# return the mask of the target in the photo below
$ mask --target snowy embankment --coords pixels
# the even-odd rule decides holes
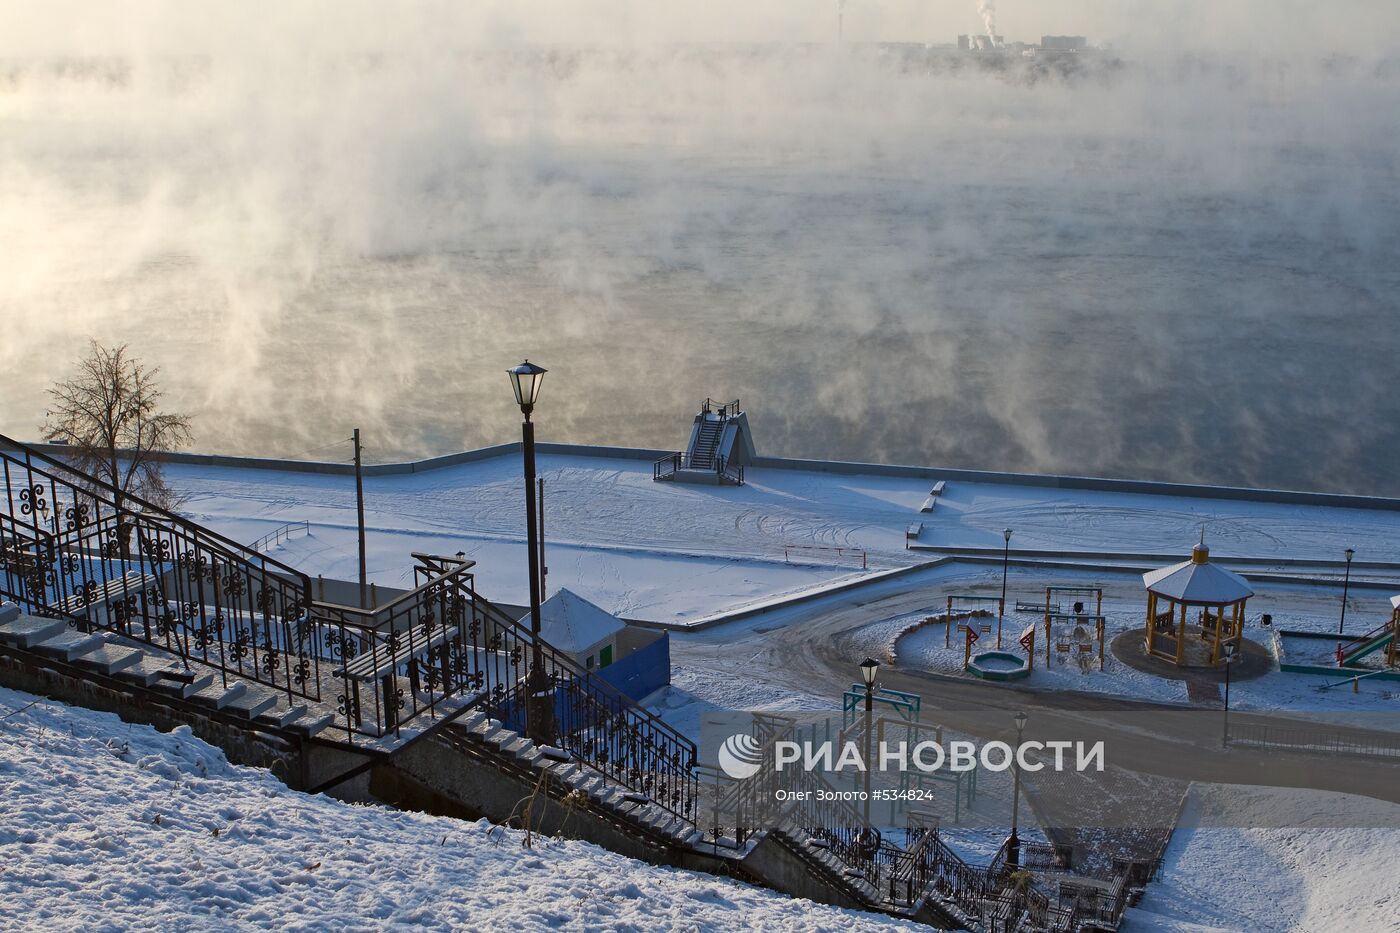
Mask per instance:
[[[525,849],[520,833],[472,823],[294,793],[266,771],[230,765],[221,752],[180,729],[170,734],[15,691],[0,691],[0,927],[38,929],[376,929],[398,924],[430,929],[669,929],[872,930],[914,926],[822,906],[716,877],[647,865],[579,841],[539,840]]]
[[[1394,881],[1400,841],[1400,806],[1371,799],[1321,791],[1223,785],[1193,786],[1182,824],[1216,824],[1199,828],[1178,828],[1169,847],[1161,882],[1149,886],[1140,906],[1128,912],[1124,931],[1285,930],[1333,931],[1394,930],[1400,914],[1400,892]],[[1346,812],[1351,825],[1337,827],[1337,813]],[[1237,828],[1254,820],[1256,827]]]

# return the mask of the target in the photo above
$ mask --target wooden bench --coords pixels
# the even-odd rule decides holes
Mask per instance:
[[[343,676],[348,680],[363,683],[389,676],[400,667],[422,654],[441,645],[448,640],[450,629],[443,627],[437,629],[428,639],[416,638],[405,638],[402,644],[392,652],[386,650],[366,651],[345,664],[343,671],[336,671],[337,675]]]
[[[934,511],[936,504],[936,499],[933,497],[928,497],[922,504],[920,508],[920,513],[930,513]]]
[[[147,574],[135,574],[110,579],[90,590],[80,590],[58,603],[56,610],[68,615],[79,615],[89,608],[104,606],[145,590],[155,580],[154,576]]]
[[[906,532],[906,542],[920,538],[923,527],[922,522],[916,522],[908,525]]]
[[[940,480],[933,485],[930,495],[935,497],[940,496],[944,493],[946,486],[946,481]]]

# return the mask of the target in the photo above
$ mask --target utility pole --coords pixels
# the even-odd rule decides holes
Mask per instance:
[[[353,434],[357,508],[359,577],[359,605],[362,609],[367,608],[367,582],[365,517],[363,485],[361,433],[359,428],[355,428]]]

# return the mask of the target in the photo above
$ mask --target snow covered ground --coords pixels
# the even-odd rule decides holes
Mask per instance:
[[[1207,784],[1193,786],[1182,821],[1168,849],[1162,881],[1149,887],[1140,905],[1126,914],[1125,933],[1136,931],[1371,931],[1394,930],[1400,917],[1400,890],[1395,883],[1396,855],[1400,850],[1400,806],[1370,799],[1326,792]],[[1263,827],[1276,823],[1284,812],[1293,825],[1288,828],[1238,828],[1254,814]],[[1352,818],[1352,825],[1337,827],[1335,819],[1341,803]]]
[[[686,621],[857,577],[867,571],[919,561],[903,550],[903,524],[925,484],[887,480],[826,484],[801,492],[754,482],[738,489],[654,483],[648,462],[543,455],[538,470],[546,482],[546,552],[550,589],[566,587],[620,616],[658,621]],[[519,605],[528,597],[519,460],[512,456],[402,476],[366,479],[367,560],[371,581],[387,587],[411,586],[411,551],[465,554],[478,562],[478,581],[487,597]],[[308,574],[348,580],[358,575],[354,486],[351,478],[304,473],[174,465],[168,470],[171,482],[185,497],[181,511],[235,540],[250,542],[290,521],[310,521],[310,535],[297,534],[269,553]],[[864,561],[863,549],[879,546],[877,561]]]
[[[927,522],[919,543],[1002,548],[1004,527],[1014,528],[1013,547],[1025,549],[1122,551],[1144,553],[1182,553],[1184,559],[1203,528],[1214,553],[1225,556],[1341,560],[1344,548],[1354,547],[1358,560],[1400,562],[1400,512],[1212,499],[1006,485],[950,482],[938,505],[934,522]]]
[[[230,765],[222,753],[180,728],[170,734],[11,690],[0,691],[0,921],[0,928],[34,930],[220,929],[375,930],[399,926],[433,930],[848,930],[925,929],[861,913],[833,909],[713,876],[650,866],[582,842],[545,839],[526,849],[520,833],[491,826],[295,794],[265,771]]]
[[[934,556],[905,550],[904,531],[913,520],[923,522],[922,544],[1000,548],[1003,528],[1014,527],[1016,548],[1180,553],[1185,556],[1203,528],[1218,555],[1336,560],[1348,545],[1364,560],[1400,561],[1400,512],[1394,512],[952,482],[932,514],[918,513],[931,485],[926,480],[752,468],[743,487],[713,487],[655,483],[646,461],[551,454],[539,458],[539,472],[546,482],[546,532],[550,587],[566,587],[622,616],[659,621],[688,621],[824,586],[869,569],[905,566]],[[366,479],[370,579],[386,587],[410,583],[410,551],[464,552],[479,564],[479,580],[486,595],[507,603],[525,602],[522,494],[518,459],[510,455],[410,474]],[[190,517],[248,543],[289,521],[310,521],[311,535],[295,535],[272,554],[309,574],[352,580],[357,573],[354,484],[350,477],[179,464],[168,471]]]

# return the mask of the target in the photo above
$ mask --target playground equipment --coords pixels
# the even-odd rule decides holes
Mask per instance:
[[[1209,561],[1209,551],[1203,541],[1193,549],[1190,560],[1144,574],[1143,578],[1148,595],[1145,641],[1148,654],[1170,661],[1178,666],[1188,666],[1188,608],[1199,608],[1198,631],[1202,640],[1210,644],[1204,664],[1214,668],[1220,663],[1222,641],[1238,640],[1242,635],[1245,603],[1255,594],[1242,577]],[[1158,604],[1166,603],[1166,609],[1159,613]]]
[[[971,658],[964,667],[967,671],[980,679],[989,681],[1002,682],[1023,679],[1029,676],[1031,669],[1029,660],[1007,651],[992,650],[981,652]]]
[[[1052,660],[1052,623],[1057,622],[1072,622],[1077,627],[1093,622],[1094,626],[1093,640],[1097,640],[1099,669],[1104,669],[1104,640],[1105,620],[1102,612],[1103,586],[1089,586],[1047,586],[1044,610],[1046,664],[1048,669]],[[1077,600],[1073,604],[1073,613],[1064,613],[1059,608],[1060,604],[1054,601],[1057,596],[1071,597],[1078,596],[1093,596],[1095,600],[1095,609],[1093,614],[1084,613],[1084,602]],[[1069,641],[1062,641],[1055,644],[1056,651],[1067,654],[1073,649]],[[1091,642],[1078,641],[1081,655],[1087,655],[1093,651]],[[1083,669],[1089,669],[1081,662]]]
[[[965,594],[951,594],[946,597],[945,630],[945,648],[951,648],[951,634],[955,613],[955,604],[960,607],[966,604],[973,604],[974,610],[965,610],[960,617],[969,619],[968,623],[959,626],[959,631],[970,631],[971,619],[979,614],[974,609],[980,609],[985,612],[991,611],[981,607],[986,603],[996,604],[996,614],[999,618],[1002,614],[1003,602],[1000,597]],[[990,624],[979,625],[979,634],[988,634],[992,631]]]
[[[1392,611],[1390,618],[1381,625],[1361,636],[1339,643],[1336,650],[1338,667],[1352,667],[1365,658],[1382,649],[1386,649],[1386,667],[1395,667],[1397,662],[1397,651],[1400,647],[1400,596],[1396,596],[1391,599]]]
[[[1045,615],[1046,651],[1046,664],[1048,669],[1052,661],[1051,646],[1052,623],[1074,623],[1075,638],[1056,641],[1054,647],[1056,652],[1068,656],[1074,652],[1079,660],[1081,671],[1091,670],[1096,641],[1098,669],[1104,670],[1105,616],[1080,613],[1046,613]],[[1083,627],[1093,624],[1093,632],[1083,632]]]

